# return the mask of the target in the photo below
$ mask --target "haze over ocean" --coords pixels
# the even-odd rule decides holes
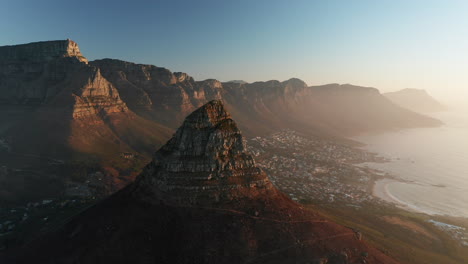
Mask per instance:
[[[431,214],[441,214],[468,217],[468,158],[468,117],[466,109],[455,109],[451,111],[434,114],[433,116],[445,122],[445,125],[439,128],[422,128],[371,136],[360,136],[356,139],[367,144],[366,149],[375,152],[392,159],[390,163],[374,164],[365,164],[370,167],[382,170],[409,182],[392,182],[387,185],[387,191],[398,200],[406,204],[411,208]]]

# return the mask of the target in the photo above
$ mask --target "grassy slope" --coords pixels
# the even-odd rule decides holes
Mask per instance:
[[[309,207],[319,211],[337,223],[360,230],[363,234],[363,238],[390,255],[404,263],[421,264],[457,264],[468,263],[468,251],[447,234],[441,231],[431,224],[426,222],[430,217],[426,215],[408,212],[401,209],[384,206],[370,205],[366,205],[365,209],[358,209],[344,206],[336,207],[326,206],[328,205],[315,206],[309,205]],[[417,232],[401,225],[390,223],[383,218],[387,216],[397,217],[405,224],[417,225],[427,232],[431,237],[421,232]]]

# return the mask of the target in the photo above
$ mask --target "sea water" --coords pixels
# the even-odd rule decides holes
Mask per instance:
[[[391,160],[387,163],[369,163],[365,165],[390,173],[403,181],[393,182],[386,185],[389,195],[394,197],[397,201],[405,203],[409,207],[427,213],[455,216],[468,217],[468,110],[458,109],[430,115],[442,121],[446,124],[437,128],[425,128],[411,129],[369,136],[362,136],[355,139],[366,144],[365,150],[377,153]]]

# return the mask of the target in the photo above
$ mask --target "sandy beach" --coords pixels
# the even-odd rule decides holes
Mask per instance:
[[[397,180],[386,178],[384,179],[378,180],[374,183],[373,192],[372,191],[373,196],[377,197],[381,199],[394,204],[401,208],[409,211],[418,212],[424,212],[421,210],[419,210],[413,206],[410,205],[398,199],[391,194],[388,190],[388,185],[392,184],[393,183],[400,183],[402,182]]]
[[[386,178],[384,179],[378,180],[374,183],[373,192],[372,194],[377,197],[388,202],[395,203],[399,203],[397,200],[393,199],[393,197],[389,194],[387,189],[387,185],[394,182],[398,182],[395,180]]]

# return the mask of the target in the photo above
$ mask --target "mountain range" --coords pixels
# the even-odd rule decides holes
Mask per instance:
[[[29,244],[9,256],[7,263],[94,263],[318,263],[341,264],[349,263],[390,264],[398,262],[363,241],[359,231],[336,224],[313,211],[309,210],[294,202],[274,187],[265,173],[256,164],[252,155],[248,152],[242,135],[237,125],[219,99],[209,102],[189,115],[171,139],[153,155],[152,160],[132,184],[68,221],[65,225]]]
[[[366,133],[419,126],[434,126],[441,123],[437,120],[409,111],[395,105],[379,93],[378,89],[347,85],[334,84],[308,87],[303,81],[294,78],[283,82],[273,81],[248,83],[240,82],[223,83],[214,79],[196,81],[186,73],[172,72],[164,68],[110,59],[88,61],[81,53],[77,44],[70,40],[41,42],[12,46],[0,47],[0,94],[2,126],[0,132],[13,151],[60,157],[83,154],[95,156],[104,160],[121,152],[141,153],[149,157],[152,149],[163,144],[187,115],[211,99],[222,99],[248,137],[288,128],[311,133],[343,137]]]
[[[109,192],[121,188],[134,178],[144,165],[149,162],[154,151],[168,140],[187,115],[210,100],[222,100],[225,106],[237,121],[240,129],[249,137],[269,134],[286,128],[306,134],[346,141],[348,136],[414,127],[441,125],[440,121],[411,111],[396,105],[374,88],[347,85],[331,84],[320,86],[309,86],[301,80],[294,78],[281,82],[277,80],[249,83],[243,81],[223,82],[212,79],[197,81],[186,73],[172,72],[165,68],[111,59],[88,61],[80,51],[78,44],[71,40],[59,40],[0,47],[0,157],[0,165],[18,168],[17,164],[28,164],[27,169],[20,166],[19,170],[38,172],[49,163],[63,163],[62,169],[52,172],[46,171],[32,180],[16,177],[5,177],[14,182],[2,184],[6,189],[0,188],[0,201],[4,201],[19,193],[29,196],[53,186],[57,186],[51,193],[63,190],[63,174],[69,175],[77,168],[98,168],[104,175],[105,186],[113,186]],[[38,166],[31,167],[33,157]]]

